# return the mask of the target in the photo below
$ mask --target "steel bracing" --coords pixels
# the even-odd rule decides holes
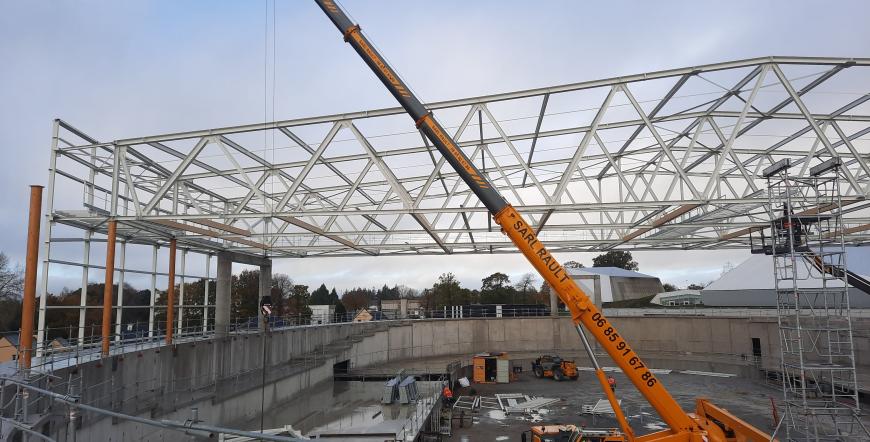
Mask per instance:
[[[519,212],[527,214],[544,242],[555,252],[594,251],[621,248],[649,250],[747,248],[750,234],[768,225],[767,194],[761,170],[783,158],[791,159],[793,174],[806,175],[811,166],[836,156],[841,160],[844,181],[841,206],[823,209],[841,213],[846,243],[863,243],[870,233],[866,196],[870,190],[870,58],[763,57],[428,104],[476,165]],[[333,115],[106,141],[95,139],[60,119],[55,123],[51,151],[40,292],[46,294],[54,267],[80,267],[83,286],[89,279],[91,245],[104,240],[108,219],[117,220],[120,285],[124,283],[126,246],[142,244],[155,248],[151,268],[138,271],[151,277],[152,294],[157,283],[157,248],[176,238],[183,262],[186,253],[210,255],[222,251],[275,258],[516,252],[509,240],[494,227],[485,209],[399,107]],[[83,243],[83,258],[61,256],[53,249],[64,243]],[[39,331],[43,330],[45,305],[42,297]],[[151,330],[156,317],[150,308]]]

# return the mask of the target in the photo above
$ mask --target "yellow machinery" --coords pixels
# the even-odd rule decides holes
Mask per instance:
[[[624,440],[623,435],[615,429],[609,430],[596,430],[582,429],[574,425],[545,425],[541,426],[532,426],[529,431],[523,433],[521,439],[524,442],[619,442]]]
[[[747,423],[702,399],[698,399],[695,414],[684,411],[613,325],[596,307],[590,299],[569,276],[565,270],[537,237],[535,226],[529,225],[517,211],[503,198],[486,177],[460,149],[455,142],[366,38],[358,25],[354,24],[333,0],[314,0],[343,35],[345,41],[349,43],[415,122],[416,126],[436,147],[493,216],[495,221],[557,294],[570,311],[576,330],[594,368],[597,378],[615,413],[624,441],[768,441],[770,437]],[[635,436],[625,417],[585,334],[584,329],[588,331],[665,422],[668,429],[639,437]],[[433,66],[437,66],[438,54],[432,52]],[[420,50],[427,50],[424,42],[420,42]]]
[[[573,360],[566,360],[557,355],[543,355],[532,362],[532,370],[536,377],[541,377],[552,378],[558,381],[569,379],[576,380],[579,375],[576,364]]]

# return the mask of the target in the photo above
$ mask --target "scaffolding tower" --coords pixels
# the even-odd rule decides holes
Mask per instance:
[[[786,159],[772,165],[763,173],[767,180],[772,235],[765,243],[765,253],[773,256],[781,355],[782,383],[785,411],[777,431],[790,441],[868,440],[870,434],[860,421],[857,382],[850,310],[848,275],[840,209],[842,205],[840,190],[841,163],[836,157],[811,168],[809,176],[789,176],[790,161]]]

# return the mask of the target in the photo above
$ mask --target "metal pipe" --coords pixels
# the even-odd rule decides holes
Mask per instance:
[[[33,343],[36,283],[41,210],[43,186],[31,185],[28,232],[26,250],[24,289],[22,305],[22,312],[21,327],[19,339],[19,367],[23,370],[29,370],[31,366]]]
[[[172,344],[174,322],[175,272],[176,250],[176,239],[172,238],[170,241],[169,256],[169,270],[166,313],[166,332],[165,341],[168,346]]]
[[[103,298],[102,325],[101,335],[102,341],[101,353],[103,357],[109,356],[111,328],[112,303],[114,283],[113,279],[114,275],[116,231],[117,221],[113,219],[108,222],[105,274],[105,282]]]

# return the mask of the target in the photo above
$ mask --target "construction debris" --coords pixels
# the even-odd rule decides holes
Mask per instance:
[[[498,410],[502,410],[501,405],[497,399],[492,397],[480,396],[479,399],[479,407],[481,408]]]
[[[689,370],[685,370],[680,372],[684,374],[697,375],[716,377],[723,377],[727,378],[736,376],[735,374],[721,373],[713,372],[697,371]]]
[[[480,396],[463,396],[458,397],[451,408],[455,409],[473,411],[479,408],[479,404]]]
[[[523,394],[515,393],[510,393],[506,394],[497,394],[495,395],[500,405],[502,410],[504,410],[506,406],[516,406],[519,401],[525,402],[530,400],[529,396]]]
[[[582,414],[603,415],[616,415],[609,401],[603,399],[599,399],[595,405],[582,405]],[[621,405],[621,400],[617,400],[618,404]]]
[[[520,413],[533,414],[539,410],[556,403],[562,399],[556,398],[534,397],[529,400],[521,402],[513,406],[505,407],[504,411],[509,414],[516,413]]]
[[[674,370],[668,369],[662,369],[650,368],[649,371],[654,374],[669,374]],[[622,372],[618,367],[601,367],[601,370],[605,372]],[[594,372],[597,370],[593,367],[577,367],[577,370],[582,371],[590,372]],[[685,371],[682,373],[686,373]]]

